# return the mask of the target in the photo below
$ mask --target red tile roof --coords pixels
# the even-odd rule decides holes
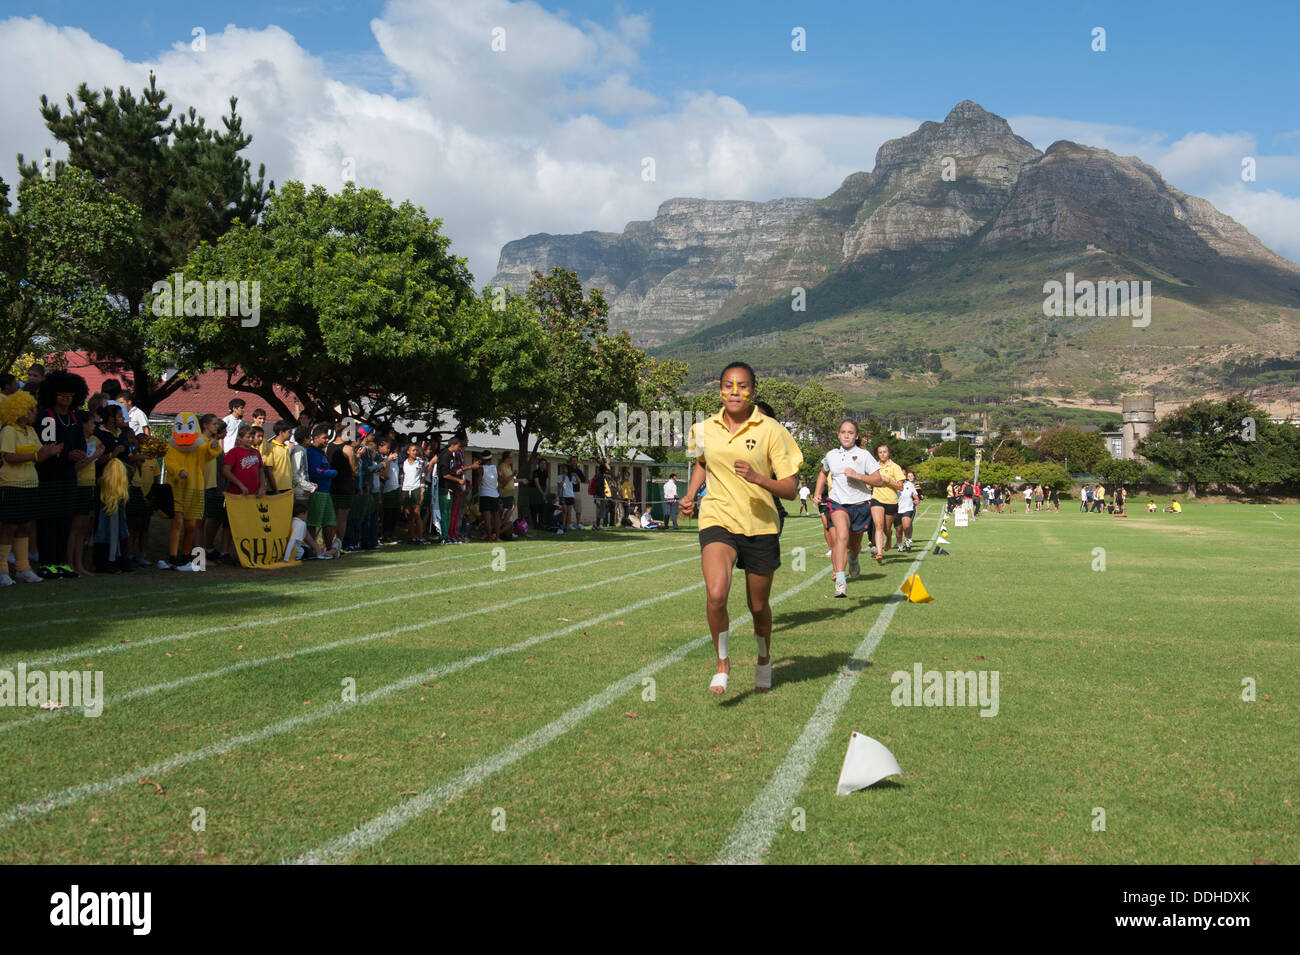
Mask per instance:
[[[230,388],[227,383],[227,373],[221,369],[197,375],[155,407],[152,413],[167,415],[183,412],[228,414],[230,400],[238,396],[246,401],[248,411],[268,404],[264,399],[249,392],[243,392]],[[92,362],[86,352],[68,351],[61,354],[68,370],[85,378],[90,394],[102,389],[102,383],[109,378],[117,378],[127,390],[133,387],[133,379],[128,371],[105,371]],[[302,407],[293,394],[277,386],[274,392],[297,414]],[[98,363],[111,369],[120,366],[110,360]],[[273,408],[267,408],[269,419],[276,419],[279,415]],[[45,358],[46,365],[51,364],[55,356]]]

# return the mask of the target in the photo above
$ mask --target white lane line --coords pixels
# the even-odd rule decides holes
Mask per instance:
[[[248,660],[217,669],[135,689],[103,700],[105,707],[176,689],[205,680],[219,678],[248,669],[311,654],[380,639],[497,611],[531,601],[561,596],[602,586],[698,559],[692,556],[564,590],[526,596],[481,608],[434,619],[426,620],[387,630],[346,638],[322,645],[313,645],[266,657]],[[0,723],[0,733],[19,727],[79,712],[69,708],[41,712],[32,716]]]
[[[447,804],[513,764],[539,750],[576,727],[593,714],[627,693],[641,688],[642,681],[712,641],[708,633],[676,648],[666,655],[616,682],[528,736],[462,771],[449,781],[432,787],[404,802],[392,807],[376,818],[352,831],[296,858],[283,860],[287,863],[306,864],[334,863],[344,861],[353,854],[373,847],[421,815]],[[826,567],[796,586],[771,600],[773,606],[800,592],[828,574],[831,568]]]
[[[94,782],[79,784],[11,808],[0,814],[0,829],[74,804],[88,797],[112,791],[141,778],[151,778],[214,756],[222,755],[242,746],[259,742],[335,715],[345,710],[376,701],[434,678],[442,677],[503,655],[519,652],[558,637],[687,593],[704,585],[700,582],[673,592],[645,599],[632,604],[508,646],[491,650],[413,675],[360,696],[356,702],[348,703],[337,701],[322,705],[312,711],[287,718],[249,732],[145,766],[137,767],[123,774]],[[694,642],[698,645],[708,640],[707,636]]]
[[[279,625],[295,621],[348,612],[393,602],[426,596],[420,593],[404,593],[339,607],[327,607],[316,610],[219,625],[131,642],[114,644],[99,648],[74,650],[26,662],[29,669],[90,657],[137,649],[169,642],[218,633],[231,633],[264,626]],[[512,577],[499,577],[481,582],[438,588],[438,595],[470,589],[514,583],[532,577],[564,572],[598,563],[689,547],[699,547],[697,543],[642,552],[627,552]],[[420,575],[404,578],[402,582],[419,581],[435,575]],[[5,664],[6,668],[17,664]]]
[[[138,609],[94,616],[95,622],[127,618],[143,620],[158,616],[175,615],[215,606],[228,606],[233,598],[230,593],[218,595],[219,599],[200,602],[186,602],[178,606],[170,606],[142,611]],[[29,621],[0,627],[0,632],[83,622],[87,616],[82,613],[71,617]],[[436,577],[482,570],[484,566],[472,565],[463,567],[437,571],[404,578],[424,580]],[[276,591],[275,597],[290,597],[306,594],[319,595],[321,588],[319,582],[308,586]],[[330,592],[375,587],[377,582],[370,580],[341,584],[329,584]],[[552,559],[557,555],[539,555],[530,557],[517,557],[510,560],[512,564]],[[399,565],[385,565],[409,568],[428,561],[417,561]],[[589,549],[569,552],[583,554],[590,553]],[[375,568],[359,568],[357,573],[363,573]],[[492,558],[490,553],[485,555],[490,566]],[[211,590],[205,590],[201,596],[211,595]]]
[[[190,595],[216,593],[229,593],[243,587],[258,586],[260,582],[258,577],[242,577],[209,584],[190,576],[187,583],[179,586],[140,590],[134,590],[124,586],[120,591],[108,593],[80,594],[57,600],[43,599],[5,605],[6,609],[42,609],[114,600],[136,600],[141,597],[174,594]],[[383,570],[462,560],[483,553],[477,547],[462,551],[455,551],[438,556],[411,561],[398,561],[360,566],[332,563],[329,570],[321,568],[319,574],[309,579],[316,584],[333,580],[350,578],[359,573],[368,573]],[[586,542],[591,548],[617,545],[631,546],[642,541],[609,542]],[[130,582],[132,578],[115,578],[125,585]],[[75,589],[78,584],[61,585]],[[343,570],[342,566],[349,566],[349,570]]]
[[[813,715],[766,787],[744,812],[731,831],[719,853],[718,861],[723,864],[757,864],[771,845],[778,829],[786,823],[818,755],[834,726],[872,652],[877,647],[896,611],[905,598],[896,589],[866,636],[824,694]],[[939,528],[937,525],[929,542],[912,563],[905,576],[915,573],[938,539]]]
[[[1271,514],[1281,521],[1284,521],[1284,519],[1274,511],[1270,511]]]
[[[434,678],[442,677],[503,655],[519,652],[560,636],[689,592],[703,586],[703,581],[670,593],[645,599],[636,603],[506,647],[497,648],[410,676],[360,696],[355,703],[331,702],[294,717],[290,717],[234,737],[102,780],[70,787],[0,813],[0,829],[74,804],[90,796],[112,791],[142,778],[152,778],[212,757],[295,730],[302,726],[381,699]]]

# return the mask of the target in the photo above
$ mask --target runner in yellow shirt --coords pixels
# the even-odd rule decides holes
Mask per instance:
[[[876,548],[875,559],[878,564],[884,565],[884,550],[888,547],[894,522],[898,513],[898,492],[906,478],[906,474],[898,464],[890,459],[890,448],[882,443],[877,449],[877,458],[880,463],[880,474],[886,483],[882,486],[873,488],[872,493],[872,522]]]
[[[758,655],[755,680],[756,691],[770,690],[772,672],[770,654],[772,618],[769,600],[773,574],[780,564],[779,515],[772,495],[793,501],[796,493],[797,474],[804,460],[795,441],[779,422],[762,414],[754,404],[756,378],[752,367],[742,362],[733,362],[724,369],[719,380],[723,407],[716,415],[691,427],[687,452],[696,458],[689,485],[681,501],[681,513],[689,518],[696,507],[696,494],[707,478],[708,493],[700,505],[699,528],[702,567],[706,588],[706,613],[715,649],[716,671],[708,689],[715,694],[726,693],[730,667],[728,652],[729,624],[727,605],[733,570],[737,566],[745,571],[748,603],[754,623]]]

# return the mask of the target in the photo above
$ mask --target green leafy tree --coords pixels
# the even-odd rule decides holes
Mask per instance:
[[[1134,486],[1143,482],[1145,469],[1141,463],[1135,460],[1115,459],[1108,457],[1100,461],[1091,470],[1108,486]]]
[[[1046,429],[1038,438],[1035,447],[1043,460],[1065,465],[1076,471],[1092,471],[1099,462],[1111,456],[1099,431],[1084,431],[1077,428],[1065,426]]]
[[[810,484],[816,480],[819,464],[826,452],[838,445],[838,430],[840,422],[846,417],[844,398],[816,381],[800,384],[786,380],[760,379],[757,388],[757,398],[771,405],[777,419],[789,427],[804,459],[799,475],[805,482]],[[712,397],[715,410],[719,403],[716,391]]]
[[[1210,482],[1223,482],[1246,486],[1273,486],[1294,482],[1300,474],[1300,455],[1293,427],[1272,425],[1264,411],[1239,393],[1222,401],[1203,399],[1180,408],[1156,422],[1148,436],[1138,449],[1138,453],[1155,463],[1181,473],[1187,482],[1189,497],[1196,497],[1199,485]]]
[[[70,167],[61,176],[23,181],[19,191],[19,211],[10,212],[7,184],[0,180],[0,333],[0,368],[8,368],[20,356],[34,349],[45,351],[66,347],[75,327],[109,321],[113,313],[106,281],[115,261],[130,249],[140,210],[122,198],[110,193],[84,171]]]
[[[139,210],[131,246],[115,254],[101,278],[111,297],[112,313],[78,315],[71,336],[74,345],[103,360],[107,367],[126,370],[132,375],[137,404],[147,411],[185,383],[187,367],[163,383],[149,373],[148,354],[154,316],[145,306],[153,284],[181,268],[194,248],[223,234],[236,221],[255,223],[265,206],[264,167],[253,180],[249,161],[239,155],[252,141],[243,131],[234,96],[220,131],[208,127],[192,108],[175,118],[152,74],[139,98],[129,89],[94,91],[84,84],[66,98],[66,112],[42,95],[41,112],[53,137],[69,149],[68,163],[45,161],[26,163],[18,156],[21,174],[27,182],[47,177],[50,169],[58,180],[68,165],[84,170],[111,194],[125,199]]]
[[[1020,478],[1020,484],[1039,484],[1059,490],[1067,490],[1072,486],[1072,482],[1068,474],[1062,465],[1049,462],[1033,462],[1019,466],[1015,469]]]
[[[187,278],[201,282],[244,281],[258,283],[260,301],[255,324],[239,315],[179,315],[165,295],[151,305],[166,313],[153,318],[151,354],[153,368],[226,369],[231,388],[254,393],[287,418],[294,416],[273,386],[289,389],[317,421],[341,411],[384,423],[401,417],[434,420],[439,409],[454,408],[471,419],[486,409],[475,362],[461,360],[482,319],[464,260],[449,254],[450,240],[440,232],[441,223],[407,201],[397,206],[377,191],[349,186],[337,193],[291,181],[275,193],[260,224],[236,223],[213,244],[201,243],[184,266]]]
[[[490,288],[483,293],[501,315],[504,348],[519,347],[518,359],[507,359],[508,378],[494,381],[484,420],[512,422],[518,442],[521,467],[530,470],[542,440],[570,453],[595,452],[601,412],[617,410],[620,402],[635,407],[642,398],[653,402],[682,369],[680,363],[660,369],[632,344],[626,332],[608,336],[608,305],[599,289],[585,293],[575,272],[556,267],[546,276],[537,271],[523,296]]]
[[[973,478],[974,460],[959,461],[956,457],[936,456],[920,463],[914,470],[919,480],[930,487],[943,490],[950,481],[958,481]]]

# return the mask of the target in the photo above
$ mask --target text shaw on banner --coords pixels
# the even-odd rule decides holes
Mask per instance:
[[[260,497],[238,494],[225,494],[226,511],[233,540],[234,551],[243,567],[266,569],[297,565],[298,561],[286,561],[284,551],[292,528],[292,492],[286,492]]]

